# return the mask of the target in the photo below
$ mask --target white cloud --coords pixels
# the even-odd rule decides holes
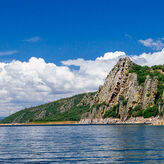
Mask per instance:
[[[22,41],[29,42],[37,42],[41,40],[41,38],[37,36],[30,38],[24,40]]]
[[[117,51],[115,52],[108,52],[104,54],[104,56],[97,57],[96,60],[105,60],[114,59],[120,57],[125,57],[126,56],[125,52]]]
[[[0,52],[0,56],[3,56],[12,55],[16,53],[18,53],[18,51],[14,50],[10,50],[12,51],[6,51]]]
[[[150,38],[145,40],[140,40],[138,41],[146,47],[153,48],[151,49],[158,50],[162,50],[160,49],[164,48],[164,43],[162,42],[163,38],[156,40],[154,40]]]
[[[141,65],[146,65],[150,66],[164,64],[164,49],[160,50],[162,51],[151,53],[144,53],[138,56],[133,56],[131,57],[134,62]]]
[[[78,59],[72,60],[62,61],[63,66],[58,66],[53,63],[46,63],[42,58],[38,58],[32,57],[29,61],[25,62],[17,61],[13,61],[9,63],[5,63],[1,62],[0,65],[0,116],[4,115],[8,115],[21,109],[55,100],[60,98],[69,96],[84,92],[91,91],[96,91],[99,85],[103,84],[106,77],[109,72],[117,62],[119,58],[125,57],[127,55],[123,52],[118,51],[114,52],[109,52],[104,54],[104,56],[98,57],[94,60],[90,60]],[[139,64],[143,65],[147,65],[151,66],[157,64],[164,64],[164,50],[157,52],[148,54],[144,53],[138,56],[130,56],[132,60]],[[71,65],[80,67],[78,69],[71,69],[69,68]]]

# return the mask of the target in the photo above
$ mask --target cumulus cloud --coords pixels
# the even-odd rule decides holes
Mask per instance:
[[[16,50],[12,50],[10,51],[6,51],[0,52],[0,56],[5,56],[12,55],[16,53],[18,53],[18,51]]]
[[[119,57],[125,57],[126,56],[125,52],[117,51],[115,52],[108,52],[104,54],[104,56],[97,57],[96,60],[106,60],[115,59]]]
[[[37,41],[41,40],[41,38],[37,36],[23,40],[26,42],[39,42]]]
[[[138,56],[132,56],[132,60],[138,64],[142,65],[146,65],[150,66],[164,64],[164,49],[160,50],[162,51],[151,53],[144,53]]]
[[[17,61],[13,61],[9,63],[5,63],[1,62],[0,65],[0,115],[5,116],[24,108],[56,100],[57,99],[73,95],[80,93],[91,91],[96,91],[98,88],[98,86],[103,84],[106,77],[109,72],[117,62],[121,58],[127,56],[124,52],[117,51],[115,52],[109,52],[104,54],[104,56],[97,57],[95,60],[89,60],[79,59],[63,61],[61,66],[57,66],[56,64],[52,63],[46,63],[43,58],[38,58],[32,57],[29,61],[25,62]],[[129,56],[133,61],[141,65],[146,65],[151,66],[157,64],[164,64],[164,49],[158,52],[152,53],[144,53],[138,56],[137,55]],[[80,69],[70,69],[70,66],[76,66]]]
[[[164,43],[162,42],[163,38],[156,40],[154,40],[150,38],[145,40],[140,40],[138,41],[146,47],[153,48],[151,49],[158,50],[162,50],[160,49],[164,48]]]

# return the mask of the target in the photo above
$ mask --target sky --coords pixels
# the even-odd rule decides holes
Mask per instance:
[[[77,0],[41,0],[37,1],[31,0],[1,0],[0,3],[0,116],[7,116],[19,110],[48,102],[61,98],[74,95],[80,93],[92,91],[96,91],[99,85],[102,85],[106,76],[112,68],[121,57],[130,56],[132,60],[138,64],[151,66],[157,64],[164,64],[164,12],[163,8],[164,4],[164,0]]]

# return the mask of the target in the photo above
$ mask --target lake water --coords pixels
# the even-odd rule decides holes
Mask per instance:
[[[67,125],[68,126],[26,126],[4,127],[0,127],[0,164],[7,163],[15,163],[13,164],[22,163],[127,163],[164,163],[164,126],[139,126],[107,125],[82,125],[71,126]]]

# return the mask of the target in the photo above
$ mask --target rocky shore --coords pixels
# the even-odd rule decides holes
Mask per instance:
[[[79,124],[109,124],[113,125],[111,124],[117,125],[115,124],[122,125],[140,125],[144,124],[151,125],[164,125],[164,119],[159,117],[144,118],[142,117],[135,117],[137,118],[132,117],[126,121],[121,121],[120,119],[116,118],[97,119],[82,119],[78,122],[79,121],[66,121],[52,122],[38,123],[34,122],[24,123],[12,123],[0,124],[0,126],[24,126],[47,125],[62,125]]]
[[[159,116],[157,117],[146,118],[140,117],[133,118],[135,117],[133,117],[125,121],[121,121],[121,120],[117,118],[113,118],[97,119],[81,119],[79,123],[80,124],[143,124],[158,125],[164,125],[164,119],[159,117]]]

